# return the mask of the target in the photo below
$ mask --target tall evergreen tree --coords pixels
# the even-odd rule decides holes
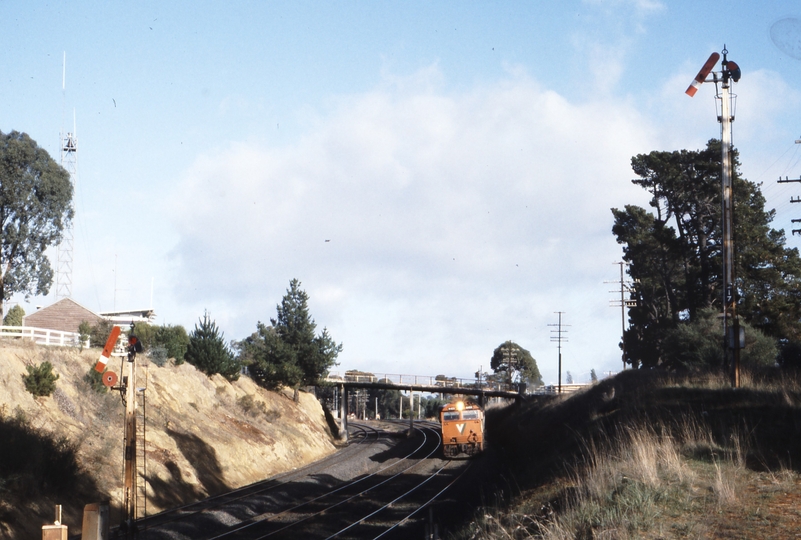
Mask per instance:
[[[273,388],[282,385],[290,386],[295,390],[294,397],[298,399],[298,391],[301,386],[316,385],[336,363],[336,359],[343,346],[334,342],[325,327],[320,335],[315,335],[316,325],[309,312],[307,293],[300,288],[301,283],[297,279],[293,279],[286,294],[277,308],[277,317],[270,320],[272,326],[267,326],[259,322],[255,333],[238,344],[242,361],[248,365],[249,371],[256,381],[265,386]]]
[[[219,331],[215,321],[210,318],[206,311],[202,318],[190,334],[185,359],[207,375],[218,373],[222,375],[227,379],[232,381],[238,379],[241,365],[239,361],[233,354],[225,342],[223,333]]]
[[[48,247],[59,244],[64,227],[73,217],[72,201],[73,189],[68,173],[51,158],[48,153],[26,134],[13,131],[7,134],[0,133],[0,302],[4,303],[15,293],[24,293],[26,298],[33,294],[48,294],[54,273],[45,252]]]
[[[623,210],[611,209],[614,217],[613,233],[624,248],[624,259],[630,263],[628,271],[635,284],[632,298],[637,304],[629,310],[630,328],[624,335],[627,362],[635,366],[661,366],[666,360],[664,338],[683,321],[695,321],[703,309],[722,310],[721,154],[720,141],[709,140],[706,148],[698,151],[653,152],[632,157],[632,168],[639,177],[631,181],[650,192],[652,213],[640,207],[627,205]],[[775,212],[764,210],[765,200],[758,186],[740,177],[737,151],[732,151],[734,213],[735,275],[739,315],[749,324],[775,339],[800,340],[801,336],[801,262],[797,249],[786,249],[784,233],[769,228]]]

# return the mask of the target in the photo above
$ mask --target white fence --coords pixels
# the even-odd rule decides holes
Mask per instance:
[[[57,346],[66,346],[77,347],[81,345],[80,340],[80,334],[72,332],[67,332],[23,326],[0,326],[0,337],[5,338],[9,338],[28,339],[42,345]],[[89,346],[88,340],[84,344],[85,348]]]

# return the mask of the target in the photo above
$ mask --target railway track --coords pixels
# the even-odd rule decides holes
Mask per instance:
[[[419,423],[411,437],[398,430],[407,424],[397,424],[395,431],[358,423],[350,425],[351,443],[344,449],[325,459],[298,470],[212,498],[155,515],[137,523],[137,538],[145,540],[191,539],[196,540],[231,540],[273,538],[367,539],[378,538],[408,538],[414,530],[414,537],[422,537],[424,509],[447,495],[451,486],[470,468],[471,462],[440,459],[439,423]]]

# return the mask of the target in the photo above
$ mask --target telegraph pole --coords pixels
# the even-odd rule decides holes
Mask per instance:
[[[519,359],[519,348],[516,346],[513,347],[513,342],[509,339],[504,345],[506,346],[502,349],[502,353],[507,365],[508,383],[510,389],[512,389],[514,384],[512,372],[515,370],[519,372],[520,368]]]
[[[557,343],[558,353],[558,393],[562,394],[561,372],[562,374],[562,363],[561,346],[562,342],[567,342],[567,337],[563,337],[562,334],[567,332],[567,330],[563,330],[562,316],[565,312],[558,311],[560,312],[555,312],[558,316],[558,324],[550,324],[547,326],[557,327],[557,330],[551,330],[552,334],[557,334],[551,336],[550,340]],[[569,326],[568,324],[563,326]]]
[[[801,182],[801,177],[797,179],[791,179],[786,176],[783,180],[780,176],[777,183],[784,183]],[[797,197],[795,198],[791,197],[790,202],[793,203],[797,203],[801,202],[801,197]],[[801,229],[792,229],[792,235],[801,234]],[[791,222],[793,223],[797,223],[801,222],[801,219],[792,219]],[[795,143],[797,144],[801,144],[801,140],[796,140]]]
[[[626,330],[625,319],[625,309],[637,306],[636,300],[626,299],[624,294],[633,292],[632,281],[624,279],[624,265],[631,264],[622,261],[613,263],[620,266],[620,281],[610,281],[604,282],[619,284],[620,301],[610,300],[610,307],[621,307],[621,343],[623,371],[626,367],[625,328]],[[618,290],[608,292],[617,294]]]

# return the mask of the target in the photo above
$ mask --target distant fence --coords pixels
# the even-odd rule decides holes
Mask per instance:
[[[0,338],[9,338],[26,339],[31,340],[40,345],[78,347],[81,345],[80,338],[80,334],[73,332],[67,332],[33,327],[17,326],[0,326]],[[89,344],[88,339],[83,345],[88,348]]]

